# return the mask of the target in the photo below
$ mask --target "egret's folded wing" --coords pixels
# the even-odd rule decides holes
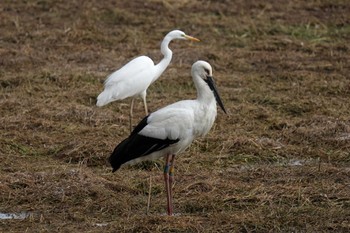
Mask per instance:
[[[141,56],[134,59],[121,68],[110,75],[106,80],[104,84],[104,90],[97,98],[97,106],[102,106],[116,100],[121,100],[138,94],[147,89],[147,88],[151,83],[153,79],[154,73],[154,63],[149,57],[145,56]]]

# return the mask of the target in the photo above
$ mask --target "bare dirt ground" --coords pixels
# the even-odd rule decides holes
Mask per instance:
[[[161,0],[137,1],[60,1],[38,0],[18,1],[2,0],[0,6],[0,213],[29,213],[26,219],[0,220],[0,232],[350,232],[350,2],[346,0],[238,1]],[[174,203],[176,216],[165,217],[165,198],[161,168],[163,160],[125,167],[113,175],[106,160],[117,143],[128,135],[128,122],[129,100],[116,102],[102,108],[95,107],[96,97],[103,89],[103,82],[108,74],[136,56],[145,54],[157,61],[161,60],[160,43],[166,33],[176,28],[201,39],[200,43],[177,41],[170,43],[174,54],[172,62],[164,74],[149,90],[148,100],[150,109],[154,110],[181,99],[195,98],[196,94],[190,76],[190,67],[197,60],[202,59],[211,63],[228,115],[220,111],[215,125],[207,137],[197,140],[187,152],[177,157],[177,164]],[[143,117],[142,101],[136,101],[135,122]],[[152,185],[150,211],[146,214],[150,180]]]

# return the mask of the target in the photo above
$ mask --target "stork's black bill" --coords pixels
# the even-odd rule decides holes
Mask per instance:
[[[227,113],[221,99],[218,91],[216,87],[215,82],[212,76],[208,76],[207,74],[207,79],[205,79],[206,82],[210,88],[213,92],[216,100],[218,104],[224,112],[224,113],[228,114]]]

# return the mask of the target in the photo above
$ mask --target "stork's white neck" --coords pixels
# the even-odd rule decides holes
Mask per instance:
[[[209,87],[207,84],[198,73],[192,73],[193,79],[197,92],[197,100],[200,102],[204,102],[205,104],[209,104],[212,102],[216,103],[215,97],[213,92]]]
[[[197,90],[197,97],[196,101],[198,104],[198,109],[196,118],[201,119],[198,123],[195,128],[196,128],[195,131],[197,136],[203,136],[208,133],[214,122],[217,114],[216,100],[214,94],[205,81],[197,74],[192,74],[194,83]]]

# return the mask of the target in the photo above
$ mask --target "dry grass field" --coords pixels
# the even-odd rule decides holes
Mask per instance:
[[[0,213],[28,213],[27,219],[0,219],[0,232],[350,232],[350,4],[349,0],[234,1],[174,0],[122,1],[74,0],[70,1],[32,0],[23,1],[1,0],[0,8]],[[200,58],[212,64],[218,88],[229,114],[225,115],[219,108],[215,125],[206,137],[195,141],[186,152],[177,157],[176,180],[174,187],[174,205],[176,216],[165,216],[166,199],[161,168],[162,160],[124,167],[113,174],[107,160],[115,145],[128,135],[128,116],[130,99],[113,103],[101,108],[95,106],[97,96],[102,90],[106,76],[136,56],[148,55],[158,62],[161,58],[160,44],[165,34],[173,29],[180,29],[188,34],[200,38],[202,42],[175,41],[170,44],[174,56],[171,64],[159,80],[150,87],[148,94],[148,104],[151,111],[179,100],[195,98],[196,94],[190,75],[191,65]],[[135,106],[135,123],[144,117],[142,102],[139,98]],[[150,182],[152,186],[150,208],[146,214]]]

